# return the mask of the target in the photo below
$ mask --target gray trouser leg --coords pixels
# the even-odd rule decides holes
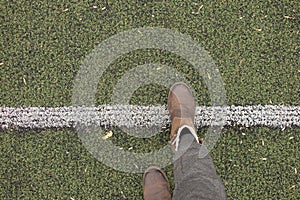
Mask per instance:
[[[214,165],[212,159],[208,153],[206,155],[204,158],[199,158],[199,154],[200,148],[205,148],[202,150],[207,151],[204,145],[199,144],[188,129],[184,128],[181,134],[179,143],[178,150],[175,154],[174,159],[174,166],[175,188],[173,194],[173,200],[191,200],[210,199],[217,200],[222,199],[227,199],[225,191],[223,184],[217,174],[215,170]]]

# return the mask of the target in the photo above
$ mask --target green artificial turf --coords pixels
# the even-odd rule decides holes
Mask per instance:
[[[72,91],[74,78],[85,57],[102,41],[120,32],[141,27],[159,27],[166,28],[189,35],[210,53],[220,72],[224,82],[228,105],[299,105],[300,80],[299,43],[299,32],[300,4],[298,0],[270,1],[222,1],[169,1],[165,0],[149,1],[41,1],[0,1],[0,70],[1,78],[0,105],[16,107],[21,106],[72,106]],[[37,130],[15,131],[2,130],[0,134],[0,199],[142,199],[142,174],[135,174],[120,172],[106,166],[93,157],[82,144],[75,130],[68,129],[60,130]],[[261,127],[225,127],[222,132],[222,136],[211,153],[217,170],[225,185],[228,199],[300,199],[300,128],[294,127],[285,129]],[[172,66],[184,75],[196,91],[197,105],[210,105],[208,92],[200,77],[192,70],[190,64],[178,56],[161,50],[148,49],[131,52],[123,56],[114,62],[100,79],[95,104],[109,104],[113,88],[120,77],[135,66],[145,63],[158,62]],[[110,139],[123,148],[134,147],[132,151],[145,152],[156,149],[168,143],[169,129],[163,130],[161,134],[144,140],[131,137],[117,129],[113,129],[114,136]],[[166,104],[168,88],[156,85],[147,85],[137,90],[129,103],[139,105]],[[174,182],[171,164],[165,168],[174,190]],[[197,131],[200,135],[204,133],[204,129]]]

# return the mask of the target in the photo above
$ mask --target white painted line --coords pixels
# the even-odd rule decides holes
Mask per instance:
[[[165,106],[146,106],[116,105],[112,106],[106,105],[95,107],[22,107],[18,108],[8,107],[0,107],[0,123],[1,129],[21,129],[26,128],[30,129],[35,128],[55,128],[74,127],[77,125],[89,125],[109,127],[117,126],[120,127],[140,127],[163,126],[170,123],[168,112]],[[300,106],[254,105],[256,106],[245,106],[205,107],[203,106],[197,107],[195,122],[197,127],[205,126],[218,125],[231,126],[235,125],[248,127],[253,126],[257,126],[278,127],[282,128],[295,126],[300,128]]]

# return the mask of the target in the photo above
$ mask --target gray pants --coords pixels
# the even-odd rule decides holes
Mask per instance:
[[[180,136],[180,140],[178,150],[175,154],[174,159],[174,168],[175,188],[173,194],[173,200],[197,200],[206,199],[219,200],[227,199],[223,183],[222,183],[215,170],[214,165],[212,159],[208,153],[203,158],[199,158],[199,152],[200,148],[205,148],[200,150],[208,152],[205,147],[200,145],[196,140],[187,128],[184,128]]]

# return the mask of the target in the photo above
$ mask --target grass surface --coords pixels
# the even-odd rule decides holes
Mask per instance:
[[[0,49],[0,71],[1,77],[0,106],[70,106],[74,78],[84,58],[102,41],[122,31],[142,27],[164,27],[189,35],[210,53],[221,73],[225,86],[228,105],[247,105],[266,104],[299,105],[300,84],[299,51],[299,1],[294,0],[274,1],[211,1],[207,2],[185,1],[109,1],[105,2],[89,1],[3,1],[0,5]],[[0,135],[0,199],[142,199],[141,174],[132,174],[116,171],[97,161],[84,147],[75,131],[68,129],[61,130],[2,131]],[[228,199],[300,199],[300,193],[300,146],[300,129],[295,127],[283,130],[263,127],[226,127],[222,132],[222,136],[211,153],[217,170],[225,185]],[[97,104],[109,104],[113,87],[124,73],[136,65],[153,61],[169,64],[184,74],[196,91],[198,105],[209,105],[209,97],[200,77],[191,71],[187,62],[172,54],[155,50],[142,50],[126,54],[115,62],[100,79],[97,94]],[[112,140],[126,148],[133,146],[136,151],[149,151],[167,143],[169,130],[163,132],[167,134],[143,141],[125,135],[120,130],[113,130],[115,134]],[[132,104],[146,105],[151,104],[165,104],[168,89],[157,85],[149,85],[137,90],[131,101]],[[172,165],[165,167],[173,189]],[[203,134],[204,130],[199,130],[198,134]]]

